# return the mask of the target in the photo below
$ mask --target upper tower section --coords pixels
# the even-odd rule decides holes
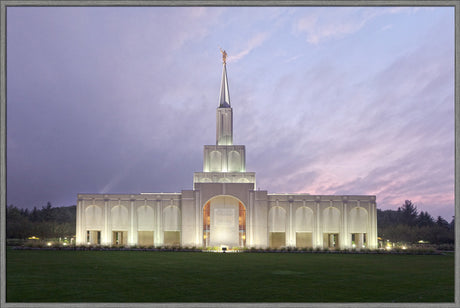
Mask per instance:
[[[226,63],[227,53],[221,49],[223,62],[222,80],[221,85],[219,101],[219,106],[216,113],[216,145],[233,145],[233,118],[232,109],[230,103],[229,89],[228,84],[226,68]]]
[[[246,172],[245,149],[245,145],[234,145],[232,138],[233,134],[232,111],[230,104],[229,93],[226,69],[226,61],[227,53],[221,49],[223,57],[223,67],[221,88],[219,101],[219,105],[217,109],[217,114],[216,145],[204,145],[203,168],[203,172],[194,172],[194,190],[196,183],[251,183],[255,185],[255,172]]]

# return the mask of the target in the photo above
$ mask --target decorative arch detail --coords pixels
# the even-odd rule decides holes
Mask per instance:
[[[220,172],[222,168],[222,155],[220,152],[215,150],[210,153],[210,171],[213,172]]]
[[[111,208],[111,219],[112,229],[128,229],[128,225],[129,225],[128,219],[129,215],[128,210],[125,206],[121,205],[117,205]]]
[[[138,230],[153,230],[154,228],[154,224],[155,218],[154,211],[151,206],[145,205],[144,205],[137,208],[137,214]]]
[[[311,208],[305,206],[301,206],[296,210],[295,215],[295,228],[296,232],[313,232],[315,222],[314,215],[314,214]]]
[[[96,205],[91,205],[85,208],[85,223],[88,229],[89,228],[96,228],[101,227],[104,225],[103,221],[103,211],[101,207]]]
[[[239,152],[232,150],[234,151],[230,151],[228,160],[229,164],[228,172],[237,172],[241,170],[241,156]]]
[[[362,207],[354,207],[349,211],[348,220],[348,224],[349,232],[352,233],[366,233],[367,231],[368,219],[368,213],[366,209]]]
[[[340,216],[341,214],[339,209],[330,206],[323,210],[322,221],[323,228],[323,232],[330,233],[340,233],[341,221]]]
[[[286,230],[286,210],[279,206],[274,206],[269,210],[268,221],[268,226],[269,232],[285,232]]]
[[[180,209],[176,206],[172,205],[168,205],[163,211],[163,227],[164,231],[180,231],[181,225]]]
[[[244,247],[246,244],[246,208],[239,198],[229,195],[219,195],[211,198],[202,206],[203,247],[211,246],[228,245]]]

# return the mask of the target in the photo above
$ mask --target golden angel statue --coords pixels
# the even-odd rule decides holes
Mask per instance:
[[[223,63],[225,64],[226,62],[227,54],[225,50],[222,50],[222,48],[220,48],[221,54],[222,52]]]

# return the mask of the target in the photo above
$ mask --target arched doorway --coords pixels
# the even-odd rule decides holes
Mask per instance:
[[[218,196],[208,201],[203,208],[203,247],[221,246],[224,245],[230,247],[246,247],[246,210],[244,204],[234,197],[228,196]]]

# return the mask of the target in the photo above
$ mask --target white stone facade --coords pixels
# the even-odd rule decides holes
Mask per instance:
[[[246,247],[281,247],[286,246],[341,249],[348,248],[377,248],[377,228],[376,197],[365,195],[348,195],[270,194],[266,191],[256,189],[255,172],[246,172],[245,145],[233,145],[232,110],[230,106],[225,62],[224,61],[220,103],[217,112],[216,135],[216,145],[208,145],[204,146],[203,171],[194,173],[193,190],[183,190],[179,193],[103,194],[78,194],[76,244],[118,245],[131,246],[152,246],[175,245],[203,247],[209,246]]]

